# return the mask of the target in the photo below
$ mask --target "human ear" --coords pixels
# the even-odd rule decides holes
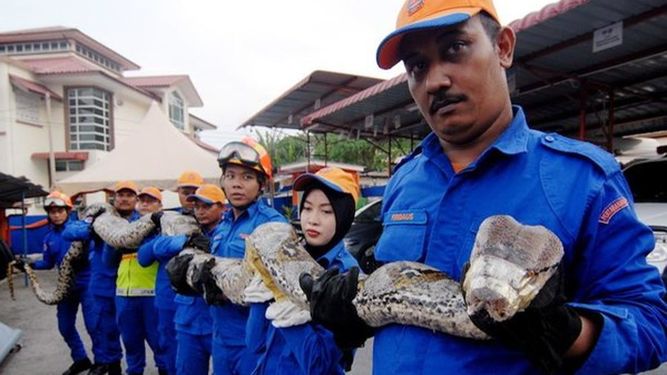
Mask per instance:
[[[506,69],[510,68],[512,64],[513,60],[514,50],[516,43],[516,36],[514,32],[511,28],[507,27],[502,27],[497,36],[496,48],[501,66]]]

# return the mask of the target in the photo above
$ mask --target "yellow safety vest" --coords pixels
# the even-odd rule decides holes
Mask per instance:
[[[150,266],[146,267],[141,266],[138,262],[136,252],[129,254],[123,254],[118,270],[116,286],[116,295],[129,297],[138,296],[155,296],[155,285],[158,266],[158,262],[153,262]]]

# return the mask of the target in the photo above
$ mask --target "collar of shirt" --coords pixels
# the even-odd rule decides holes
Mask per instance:
[[[488,153],[491,148],[505,154],[510,155],[522,153],[527,151],[528,134],[529,130],[523,110],[520,106],[513,106],[514,117],[507,128],[489,148],[482,153],[483,156]],[[423,155],[431,159],[443,156],[442,148],[435,133],[430,133],[422,143]]]
[[[333,265],[340,252],[345,249],[343,240],[340,242],[323,255],[316,260],[322,266],[327,269]]]
[[[257,212],[259,209],[259,205],[262,199],[258,199],[245,210],[241,214],[236,220],[240,220],[242,218],[246,215],[251,216],[249,217],[254,217]],[[230,208],[224,212],[223,216],[223,220],[226,221],[234,222],[234,215],[233,210],[234,209]]]

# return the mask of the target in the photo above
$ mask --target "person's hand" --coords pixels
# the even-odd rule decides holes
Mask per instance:
[[[210,242],[209,238],[205,235],[201,233],[194,233],[189,235],[187,240],[184,245],[184,248],[193,248],[201,250],[209,253],[209,248]]]
[[[506,344],[523,350],[531,360],[535,364],[547,373],[552,373],[563,367],[565,354],[578,337],[582,329],[581,318],[575,309],[564,304],[565,300],[563,292],[563,278],[560,270],[552,276],[528,307],[523,311],[516,314],[511,318],[505,321],[499,322],[490,317],[487,311],[483,309],[470,316],[474,324],[483,331],[494,338]]]
[[[161,221],[160,221],[163,215],[163,211],[156,211],[151,214],[151,220],[159,230],[160,226],[161,228]]]
[[[362,346],[365,341],[374,334],[373,328],[367,325],[358,315],[352,301],[357,294],[359,271],[359,267],[353,267],[349,272],[341,274],[334,266],[317,279],[305,273],[300,276],[299,282],[310,303],[310,310],[313,321],[319,323],[332,332],[338,346],[343,350]]]
[[[91,213],[84,218],[84,221],[89,224],[92,224],[95,220],[95,219],[107,211],[106,210],[104,207],[98,207],[100,208],[96,210]]]
[[[174,257],[167,263],[166,268],[170,281],[173,290],[180,294],[192,296],[197,295],[197,293],[187,282],[187,274],[189,263],[193,258],[194,254],[182,254]]]
[[[205,262],[201,268],[201,270],[199,270],[193,274],[193,285],[196,285],[200,292],[202,293],[207,304],[212,305],[217,305],[219,306],[224,304],[228,301],[223,292],[216,283],[214,276],[211,271],[215,264],[215,258],[212,258]]]

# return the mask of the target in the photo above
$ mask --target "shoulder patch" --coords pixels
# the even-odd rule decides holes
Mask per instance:
[[[608,224],[613,217],[624,208],[628,207],[629,203],[625,197],[620,197],[615,200],[605,207],[600,216],[598,222],[604,224]]]
[[[602,170],[605,175],[609,175],[619,170],[620,166],[611,154],[597,146],[587,142],[571,139],[556,133],[544,134],[541,138],[541,143],[548,148],[562,153],[580,156],[589,160]]]

